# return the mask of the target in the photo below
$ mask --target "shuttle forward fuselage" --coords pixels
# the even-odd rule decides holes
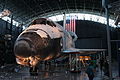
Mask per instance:
[[[40,18],[35,20],[28,26],[28,28],[23,31],[18,37],[15,43],[14,50],[16,58],[17,63],[23,65],[30,66],[34,66],[40,61],[44,60],[48,60],[59,56],[60,55],[62,50],[64,50],[63,47],[64,40],[63,40],[65,35],[66,37],[66,48],[71,48],[73,45],[72,38],[68,32],[63,29],[63,27],[62,27],[56,23],[50,20],[44,18]]]

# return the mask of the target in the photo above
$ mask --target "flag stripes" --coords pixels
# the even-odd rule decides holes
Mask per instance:
[[[76,16],[67,16],[66,19],[66,23],[65,28],[68,32],[69,31],[75,32],[76,30]]]

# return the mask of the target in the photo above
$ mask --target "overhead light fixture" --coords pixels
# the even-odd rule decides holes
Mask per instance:
[[[1,12],[0,13],[0,18],[7,16],[8,16],[12,13],[7,9],[5,9]]]

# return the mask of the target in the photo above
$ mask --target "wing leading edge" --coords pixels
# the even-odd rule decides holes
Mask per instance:
[[[94,54],[98,52],[102,52],[107,50],[105,49],[80,49],[74,48],[70,48],[65,50],[61,52],[63,53],[70,54],[79,54],[83,55]]]

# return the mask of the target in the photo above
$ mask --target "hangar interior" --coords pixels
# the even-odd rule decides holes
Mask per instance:
[[[39,74],[36,78],[36,76],[31,76],[29,73],[29,67],[23,66],[20,65],[16,63],[16,57],[14,53],[14,48],[15,42],[18,36],[29,26],[32,21],[38,18],[49,18],[53,16],[56,18],[54,19],[61,18],[56,16],[59,15],[69,14],[73,13],[78,14],[78,13],[96,15],[103,17],[106,19],[106,8],[109,12],[108,11],[109,18],[113,21],[112,25],[109,26],[110,36],[110,41],[108,44],[107,26],[107,21],[104,23],[97,22],[93,21],[94,17],[93,18],[92,16],[90,20],[82,19],[76,19],[75,32],[78,38],[75,42],[75,47],[79,49],[106,49],[106,51],[100,52],[98,52],[94,54],[85,55],[83,56],[87,56],[88,60],[84,60],[85,65],[86,64],[93,60],[94,61],[100,65],[96,65],[101,69],[98,69],[98,72],[96,71],[94,79],[90,79],[93,80],[101,80],[105,78],[105,80],[119,80],[120,78],[120,61],[119,57],[120,49],[120,0],[4,0],[0,0],[0,67],[0,80],[35,80],[58,80],[62,79],[67,80],[80,80],[80,75],[81,75],[79,71],[73,72],[74,73],[73,75],[71,71],[70,73],[71,67],[72,67],[76,65],[84,66],[82,60],[81,60],[77,62],[76,55],[71,54],[71,60],[68,59],[70,59],[70,55],[62,54],[62,56],[51,60],[45,61],[40,61],[39,64]],[[108,66],[100,68],[103,64],[99,61],[96,60],[102,60],[100,61],[104,62],[103,57],[107,62]],[[63,26],[64,26],[64,20],[62,15],[62,20],[54,21],[56,22]],[[108,45],[110,42],[111,55],[109,52]],[[106,76],[105,72],[106,67],[108,68],[109,67],[107,75]],[[70,62],[68,62],[72,60],[74,65],[70,67]],[[104,4],[104,1],[105,1],[106,4]],[[105,6],[102,6],[103,3]],[[72,59],[73,56],[73,61]]]

